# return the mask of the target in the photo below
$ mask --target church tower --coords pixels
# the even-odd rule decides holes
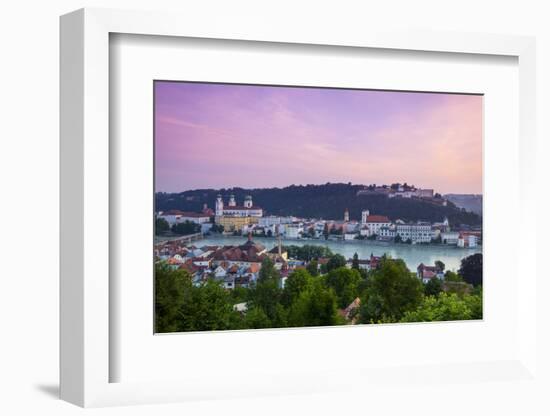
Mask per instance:
[[[244,207],[247,208],[252,208],[253,205],[252,200],[252,196],[249,195],[245,197],[244,203]]]
[[[282,257],[282,235],[280,231],[280,224],[277,224],[275,230],[276,228],[277,239],[278,249],[278,253],[279,257]]]
[[[235,207],[236,205],[235,197],[232,193],[230,196],[230,198],[228,204],[229,207]]]
[[[349,212],[348,208],[346,208],[344,214],[344,220],[345,222],[349,222]]]
[[[223,214],[224,204],[222,198],[223,197],[219,194],[217,197],[215,205],[215,215],[218,216],[222,216]]]
[[[368,216],[370,215],[369,210],[364,210],[362,211],[361,222],[363,225],[367,223]]]

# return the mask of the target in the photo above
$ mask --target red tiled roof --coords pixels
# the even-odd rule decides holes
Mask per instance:
[[[390,222],[389,218],[385,216],[377,215],[369,215],[367,218],[367,222],[374,223],[386,223]]]
[[[259,272],[260,268],[260,265],[254,263],[250,265],[249,269],[248,269],[250,273],[255,273]]]
[[[422,274],[422,277],[425,278],[434,278],[436,275],[436,273],[430,270],[424,270]]]

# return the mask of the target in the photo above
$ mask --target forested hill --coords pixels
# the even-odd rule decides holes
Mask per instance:
[[[205,203],[213,209],[215,205],[216,195],[221,194],[226,205],[230,194],[234,194],[238,205],[242,205],[245,195],[252,195],[254,204],[264,208],[264,215],[291,215],[306,218],[343,219],[345,208],[349,209],[351,220],[360,220],[362,209],[368,209],[371,214],[386,215],[392,220],[401,219],[408,221],[415,221],[420,220],[434,222],[442,221],[446,215],[452,225],[462,224],[481,225],[480,215],[462,210],[449,201],[448,206],[443,206],[417,199],[389,198],[383,195],[372,194],[366,195],[357,195],[357,191],[364,189],[364,185],[340,184],[325,184],[323,185],[290,186],[281,188],[244,189],[240,188],[224,189],[204,189],[187,191],[180,193],[156,193],[156,211],[163,211],[177,209],[185,211],[200,211]]]

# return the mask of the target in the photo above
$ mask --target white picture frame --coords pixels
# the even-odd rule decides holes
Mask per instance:
[[[60,398],[84,407],[189,400],[203,398],[249,396],[277,393],[299,393],[333,391],[372,384],[381,380],[390,384],[397,373],[386,368],[372,369],[361,378],[348,379],[345,371],[330,369],[330,382],[319,383],[314,373],[283,374],[256,382],[244,392],[238,388],[226,389],[224,383],[194,378],[181,381],[156,381],[135,383],[111,382],[110,365],[119,358],[110,347],[110,316],[111,298],[109,249],[110,241],[110,193],[109,122],[109,37],[111,33],[269,42],[312,45],[331,45],[336,47],[375,48],[453,53],[517,56],[519,68],[519,113],[520,213],[536,212],[532,179],[535,166],[535,42],[533,38],[503,35],[381,31],[368,29],[328,32],[325,28],[312,26],[307,32],[298,27],[281,28],[268,22],[242,22],[237,26],[228,21],[221,20],[208,24],[191,16],[173,14],[99,9],[83,9],[61,17],[61,311],[60,368],[61,378]],[[519,261],[525,264],[523,280],[528,283],[518,293],[517,319],[521,321],[518,354],[506,361],[458,364],[451,362],[409,369],[427,384],[442,371],[448,371],[463,382],[480,383],[482,379],[470,375],[483,372],[493,378],[537,382],[536,339],[536,262],[528,259],[528,242],[536,240],[534,227],[524,227],[518,250]],[[523,214],[520,221],[528,222]]]

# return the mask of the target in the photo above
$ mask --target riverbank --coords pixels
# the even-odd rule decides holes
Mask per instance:
[[[398,244],[367,240],[344,241],[340,240],[326,240],[282,239],[282,245],[294,245],[298,246],[315,245],[328,247],[334,253],[340,254],[349,259],[356,253],[362,259],[368,259],[370,255],[381,256],[385,254],[394,258],[400,258],[404,260],[410,270],[414,271],[420,263],[432,266],[437,259],[445,263],[447,270],[458,270],[462,259],[476,253],[482,253],[482,247],[470,248],[460,248],[455,246],[433,245],[420,245]],[[197,242],[196,246],[211,245],[242,245],[246,240],[246,236],[232,236],[217,234],[212,234]],[[269,250],[278,245],[278,239],[266,237],[254,237],[254,241],[263,245]]]

